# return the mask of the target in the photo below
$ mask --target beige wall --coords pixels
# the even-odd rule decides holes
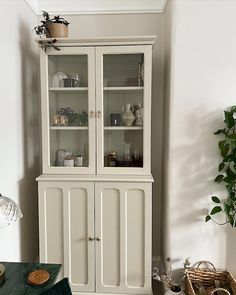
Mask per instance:
[[[153,67],[152,112],[152,171],[155,181],[154,185],[153,202],[154,206],[153,213],[153,250],[154,256],[160,253],[160,228],[161,176],[161,170],[162,134],[162,118],[163,88],[163,56],[164,52],[163,45],[163,14],[126,14],[124,15],[66,15],[65,18],[70,22],[69,33],[69,37],[76,38],[84,37],[115,36],[123,36],[156,35],[157,37],[153,53]]]
[[[2,29],[2,39],[0,49],[0,62],[1,66],[0,75],[0,99],[1,105],[0,128],[0,153],[1,157],[0,182],[0,192],[4,195],[9,196],[20,204],[23,214],[21,221],[13,224],[0,231],[0,251],[1,255],[0,260],[5,261],[34,261],[38,255],[38,228],[37,205],[37,184],[34,178],[40,173],[39,164],[40,143],[39,140],[39,111],[38,78],[38,49],[34,41],[34,36],[32,30],[38,19],[24,0],[0,0],[0,6],[2,26],[7,28]]]

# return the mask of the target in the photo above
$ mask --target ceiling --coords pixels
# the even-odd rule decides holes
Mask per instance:
[[[40,15],[42,10],[46,10],[50,13],[55,14],[59,13],[62,14],[101,14],[124,13],[161,13],[163,12],[167,2],[167,0],[25,0],[30,6],[36,14]]]

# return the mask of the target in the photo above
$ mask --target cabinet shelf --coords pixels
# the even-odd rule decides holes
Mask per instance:
[[[88,127],[86,126],[50,126],[50,130],[88,130]]]
[[[143,130],[143,126],[128,126],[130,127],[124,126],[105,126],[104,129],[105,130],[113,131],[114,130],[118,131],[133,130]]]
[[[105,92],[106,91],[141,91],[145,88],[141,86],[139,86],[125,87],[125,86],[123,87],[105,87],[103,88]]]
[[[88,87],[49,87],[49,91],[54,92],[84,92],[88,91]]]

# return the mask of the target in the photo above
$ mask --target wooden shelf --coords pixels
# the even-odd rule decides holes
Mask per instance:
[[[104,130],[118,131],[135,130],[143,130],[143,126],[127,126],[129,127],[125,126],[106,126],[105,125]]]
[[[145,88],[142,86],[135,86],[129,87],[123,86],[125,87],[104,87],[104,89],[103,87],[104,91],[141,91]]]
[[[50,126],[50,130],[88,130],[88,126]]]

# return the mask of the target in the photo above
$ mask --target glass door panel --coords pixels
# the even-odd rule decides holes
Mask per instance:
[[[143,52],[138,54],[104,54],[103,59],[103,99],[104,149],[104,167],[122,167],[126,168],[143,167],[143,116],[144,76],[143,72],[144,62],[144,56]]]
[[[58,53],[55,55],[48,55],[48,99],[49,149],[49,166],[52,168],[69,169],[95,167],[94,163],[94,156],[91,160],[91,139],[94,135],[95,122],[90,120],[88,114],[94,110],[94,95],[91,100],[91,94],[94,94],[92,89],[88,87],[94,87],[94,83],[89,86],[89,78],[91,81],[92,73],[88,76],[90,65],[90,73],[92,65],[88,63],[88,54],[67,54],[64,51],[62,54]],[[70,49],[60,49],[63,51]],[[95,141],[92,139],[93,145]]]

